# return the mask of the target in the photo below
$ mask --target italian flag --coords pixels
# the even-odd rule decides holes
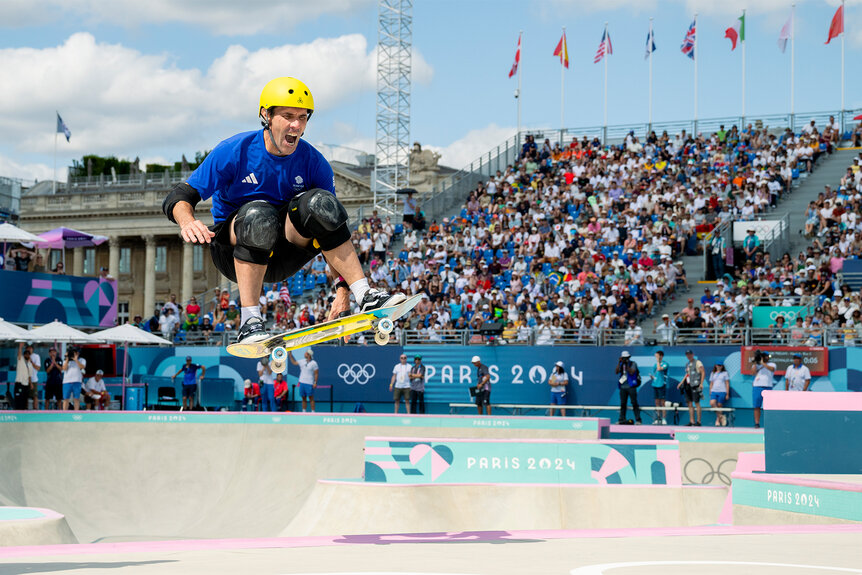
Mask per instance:
[[[745,15],[743,14],[732,27],[727,28],[725,32],[725,37],[730,39],[732,43],[732,52],[736,47],[738,42],[744,42],[745,38]]]

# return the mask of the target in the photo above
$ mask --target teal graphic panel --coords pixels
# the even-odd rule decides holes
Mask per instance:
[[[826,517],[862,522],[862,491],[828,489],[802,485],[794,485],[734,478],[732,494],[734,505],[744,505],[759,508],[799,513],[807,515]]]
[[[438,439],[420,440],[392,438],[365,438],[365,481],[400,484],[467,484],[490,483],[519,484],[672,485],[681,484],[678,443],[674,441],[651,442],[645,441],[530,441],[454,440]]]

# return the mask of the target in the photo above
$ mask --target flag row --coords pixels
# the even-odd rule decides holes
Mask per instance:
[[[725,31],[725,37],[731,41],[731,51],[735,50],[738,45],[745,42],[745,10],[742,15],[729,27]],[[695,18],[687,29],[680,47],[682,54],[694,60],[697,43],[697,19]],[[837,9],[832,19],[828,30],[826,44],[844,33],[844,4],[842,3]],[[594,57],[594,63],[600,63],[605,57],[613,54],[613,48],[607,24],[606,23]],[[779,32],[778,46],[782,53],[785,51],[787,43],[793,36],[794,17],[792,13]],[[562,66],[568,69],[569,61],[565,30],[553,52],[553,56],[558,57]],[[654,32],[651,22],[645,45],[645,58],[649,58],[656,49],[656,45]],[[517,74],[520,62],[521,52],[521,37],[519,34],[517,49],[514,62],[509,73],[510,78]]]

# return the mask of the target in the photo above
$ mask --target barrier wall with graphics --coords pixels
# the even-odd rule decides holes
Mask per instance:
[[[366,437],[364,482],[406,484],[533,484],[612,485],[681,485],[679,445],[676,441],[615,440],[591,441],[417,439]]]
[[[370,411],[391,411],[393,400],[388,388],[393,368],[402,350],[411,358],[420,354],[427,369],[426,398],[431,413],[447,413],[449,403],[470,401],[468,389],[475,384],[475,369],[469,361],[476,354],[491,368],[492,403],[547,405],[550,399],[548,377],[555,361],[563,361],[570,381],[565,402],[570,405],[619,405],[619,394],[614,370],[622,349],[628,349],[639,366],[645,381],[655,364],[654,351],[662,349],[669,366],[668,400],[685,404],[675,385],[682,379],[686,360],[683,347],[660,347],[476,346],[429,345],[401,346],[352,346],[321,345],[313,347],[320,369],[319,384],[331,386],[337,410],[353,411],[354,405],[361,402]],[[257,379],[257,361],[229,356],[222,347],[177,346],[170,348],[133,347],[129,349],[128,372],[135,382],[147,375],[168,377],[176,373],[188,355],[207,368],[207,377],[234,380],[235,397],[241,398],[243,379]],[[736,425],[750,423],[752,376],[742,373],[743,355],[739,346],[700,346],[692,348],[709,373],[715,363],[722,361],[730,374],[731,394],[729,405],[737,409]],[[862,372],[855,366],[862,366],[862,348],[827,348],[829,375],[813,377],[811,389],[815,391],[862,391]],[[14,381],[14,349],[0,349],[0,381]],[[637,393],[642,405],[653,405],[653,392],[646,382]],[[287,382],[297,383],[298,368],[288,364]],[[117,348],[118,373],[122,371],[124,351]],[[293,355],[300,358],[304,350],[296,350]],[[46,349],[36,348],[45,358]],[[775,383],[783,390],[783,379]],[[704,422],[711,425],[710,415]]]
[[[117,314],[117,282],[113,279],[104,279],[97,277],[84,277],[38,273],[7,271],[0,271],[0,283],[3,287],[3,296],[0,300],[0,317],[9,322],[21,324],[44,324],[56,320],[77,327],[114,327]]]

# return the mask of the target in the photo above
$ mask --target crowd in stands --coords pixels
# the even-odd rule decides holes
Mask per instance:
[[[359,222],[352,240],[369,273],[371,286],[427,296],[398,328],[420,331],[423,341],[443,341],[457,333],[477,334],[484,323],[497,322],[503,326],[502,341],[550,344],[561,338],[595,344],[603,331],[614,330],[620,343],[641,344],[646,337],[675,343],[686,330],[714,329],[722,341],[737,343],[755,305],[779,305],[795,294],[795,302],[821,302],[838,291],[834,281],[842,258],[860,253],[856,234],[861,190],[858,157],[836,190],[827,189],[811,204],[805,232],[814,239],[811,248],[773,263],[755,237],[746,240],[743,262],[725,270],[717,286],[673,316],[654,320],[653,333],[645,335],[638,325],[690,286],[680,258],[714,248],[701,238],[722,222],[750,220],[766,215],[791,189],[793,180],[811,173],[820,155],[831,154],[839,136],[831,122],[820,131],[813,121],[798,134],[735,126],[706,135],[650,133],[643,142],[630,133],[620,145],[603,146],[598,139],[574,139],[564,146],[528,136],[515,163],[478,183],[456,215],[428,223],[405,196],[405,212],[414,212],[397,224],[374,213]],[[332,291],[326,262],[319,255],[293,278],[264,288],[260,305],[271,331],[285,331],[326,321]],[[167,337],[194,330],[207,337],[217,331],[237,329],[238,307],[226,291],[216,290],[210,302],[191,302],[183,310],[173,299],[148,320],[136,322]]]

